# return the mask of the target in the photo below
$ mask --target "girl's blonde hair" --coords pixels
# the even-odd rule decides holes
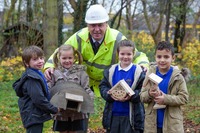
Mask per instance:
[[[72,46],[68,44],[64,44],[60,46],[57,51],[54,55],[53,60],[55,69],[56,68],[57,68],[61,66],[59,59],[59,58],[61,54],[61,52],[66,51],[72,50],[73,51],[74,59],[74,63],[76,63],[81,64],[83,60],[82,57],[81,53],[78,51]]]

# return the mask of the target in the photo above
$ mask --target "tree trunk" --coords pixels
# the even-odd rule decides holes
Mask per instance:
[[[192,37],[195,37],[199,40],[200,39],[199,36],[197,38],[197,27],[196,27],[199,19],[200,17],[200,8],[199,8],[197,13],[195,14],[194,21],[192,25],[192,30],[190,34],[189,33],[190,36],[186,39],[191,40]]]
[[[171,0],[168,0],[167,2],[166,15],[166,20],[165,33],[165,41],[169,41],[169,33],[170,19],[171,5]]]
[[[174,43],[175,51],[176,52],[178,53],[182,51],[181,50],[183,43],[185,35],[185,28],[186,18],[187,8],[188,0],[185,0],[181,2],[180,3],[179,7],[181,11],[180,14],[177,15],[175,25]]]
[[[122,12],[120,12],[118,19],[117,24],[115,28],[115,29],[119,29],[121,21],[122,16]],[[123,4],[120,5],[123,6]],[[122,1],[123,1],[124,0],[122,0]]]
[[[115,25],[117,25],[116,28],[117,30],[119,28],[121,20],[119,19],[121,19],[122,11],[126,6],[126,4],[124,4],[126,1],[121,0],[121,4],[119,9],[112,19],[110,19],[110,27],[113,28],[114,28],[115,22],[117,19],[118,17],[118,23]]]
[[[9,10],[8,11],[6,16],[5,17],[5,27],[8,27],[10,22],[10,17],[12,21],[11,21],[13,24],[13,18],[14,14],[13,16],[12,14],[15,9],[15,5],[17,1],[18,0],[11,0],[11,5]]]
[[[153,39],[155,44],[158,44],[159,41],[161,41],[161,31],[163,19],[163,15],[165,10],[165,8],[164,8],[157,13],[159,14],[157,16],[156,14],[154,19],[154,16],[154,15],[148,15],[149,13],[147,10],[147,2],[146,0],[142,0],[143,10],[145,20],[148,28]],[[165,7],[164,4],[165,6],[165,1],[157,1],[160,3],[156,6],[160,6],[159,8],[161,9],[161,7]],[[159,22],[155,22],[155,20],[157,21]],[[152,20],[153,18],[154,20],[154,21]],[[158,19],[160,20],[157,20]]]
[[[127,5],[126,8],[126,18],[127,22],[126,20],[128,30],[133,30],[132,20],[131,17],[132,19],[131,15],[132,17],[131,12],[131,5]],[[127,0],[128,3],[130,0]]]
[[[62,45],[63,37],[62,31],[63,25],[63,1],[62,0],[58,0],[58,46]]]
[[[32,22],[33,18],[33,14],[32,5],[32,0],[27,0],[27,14],[26,18],[27,22]]]
[[[18,10],[17,15],[17,23],[19,23],[21,14],[21,8],[22,0],[19,0]]]
[[[69,2],[71,5],[74,11],[72,15],[73,15],[74,19],[73,24],[74,22],[74,27],[73,32],[76,32],[82,28],[86,26],[85,20],[85,16],[87,8],[87,3],[88,5],[89,0],[78,0],[77,2],[74,0],[69,0]]]
[[[57,0],[44,0],[43,6],[44,8],[43,25],[43,29],[44,45],[44,52],[47,59],[49,58],[49,57],[52,53],[58,46],[58,14],[58,4]]]
[[[133,22],[135,15],[136,9],[138,4],[138,0],[136,0],[134,5],[133,12],[132,9],[132,3],[131,5],[132,0],[127,0],[126,13],[126,20],[128,32],[127,38],[130,39],[132,39],[133,27],[133,23],[135,22]]]

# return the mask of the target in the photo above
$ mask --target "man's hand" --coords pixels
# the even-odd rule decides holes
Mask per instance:
[[[47,81],[51,81],[52,77],[51,78],[51,74],[53,74],[54,70],[54,68],[47,68],[44,72],[45,78],[46,76]]]
[[[148,68],[141,64],[142,65],[140,65],[144,72],[147,72]]]

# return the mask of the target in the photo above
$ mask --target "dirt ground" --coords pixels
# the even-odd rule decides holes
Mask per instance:
[[[194,124],[192,121],[188,120],[184,120],[184,123],[185,133],[200,133],[200,124]],[[106,133],[104,129],[98,129],[94,131],[90,130],[89,129],[88,133]]]
[[[185,133],[200,133],[200,124],[195,124],[191,121],[189,120],[185,120],[184,123]]]

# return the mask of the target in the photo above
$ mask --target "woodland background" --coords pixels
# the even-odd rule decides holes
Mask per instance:
[[[200,1],[196,0],[25,0],[0,0],[0,82],[0,122],[0,132],[20,132],[24,131],[19,114],[17,103],[17,98],[12,88],[12,84],[16,79],[20,77],[24,69],[22,65],[20,56],[23,48],[32,45],[39,45],[45,52],[46,60],[50,56],[55,49],[66,41],[73,33],[86,26],[84,19],[86,11],[92,4],[99,3],[103,5],[108,11],[110,17],[109,26],[119,30],[128,38],[135,42],[139,50],[146,53],[150,61],[154,61],[154,49],[156,44],[162,40],[170,41],[174,46],[176,50],[176,61],[173,63],[181,68],[186,67],[190,69],[191,73],[190,81],[188,83],[188,90],[190,94],[190,102],[184,107],[185,131],[189,133],[200,133],[200,97],[200,41],[199,43],[200,35]],[[104,101],[100,98],[96,98],[95,101],[95,114],[92,114],[89,125],[89,132],[105,132],[102,128],[101,121]],[[51,132],[52,120],[44,124],[45,126],[44,132]]]

